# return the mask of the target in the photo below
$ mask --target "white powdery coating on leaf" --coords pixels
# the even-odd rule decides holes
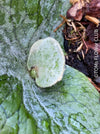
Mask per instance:
[[[43,88],[52,86],[53,85],[62,79],[64,71],[65,60],[64,55],[60,46],[58,42],[54,39],[50,37],[47,37],[49,38],[39,40],[32,45],[28,59],[27,66],[28,66],[28,70],[32,69],[30,68],[33,67],[37,67],[38,71],[38,77],[36,79],[36,83],[39,87],[43,87]]]

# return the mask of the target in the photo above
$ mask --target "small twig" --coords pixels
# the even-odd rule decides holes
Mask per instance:
[[[81,59],[77,53],[77,57],[81,62]]]
[[[100,87],[99,87],[89,78],[88,78],[92,85],[100,92]]]
[[[77,48],[76,52],[78,52],[82,49],[83,45],[83,41],[80,46]]]
[[[64,21],[65,19],[66,24],[68,22],[71,22],[71,20],[66,18],[65,16],[61,15],[60,14],[61,19],[62,17]]]
[[[75,32],[77,31],[76,27],[74,23],[75,22],[71,22]]]
[[[81,26],[77,29],[83,30],[83,38],[85,38],[86,32],[86,28],[79,22],[77,22],[75,23]]]
[[[53,31],[56,32],[65,22],[65,20],[61,21],[63,22]]]
[[[72,40],[70,41],[75,40],[76,40],[80,37],[71,38],[67,38],[66,34],[65,37],[66,40]]]
[[[69,58],[67,54],[65,57],[68,61]]]
[[[82,49],[82,54],[84,60],[85,56],[83,51]]]
[[[64,16],[60,15],[61,18],[62,16],[63,20],[66,20],[64,21],[68,24],[67,25],[71,26],[73,25],[69,23],[73,21],[70,19],[68,19]]]
[[[86,48],[86,54],[88,50],[88,46],[87,45],[80,32],[78,31],[79,34]]]
[[[65,16],[61,15],[59,16],[63,18],[63,19],[62,23],[53,31],[55,32],[66,22],[68,25],[70,21],[71,23],[71,20],[66,18]]]

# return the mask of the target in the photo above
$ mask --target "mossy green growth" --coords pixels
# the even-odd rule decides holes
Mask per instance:
[[[64,71],[65,61],[64,55],[59,43],[53,38],[49,37],[47,37],[47,38],[36,41],[32,46],[30,50],[29,57],[28,56],[27,66],[30,73],[31,77],[35,79],[37,85],[40,87],[44,88],[49,87],[55,84],[62,79]]]
[[[30,71],[30,75],[33,79],[37,79],[35,78],[38,77],[36,68],[34,67],[33,68],[32,67]]]

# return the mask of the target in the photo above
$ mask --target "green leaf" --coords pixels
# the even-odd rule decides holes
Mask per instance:
[[[99,115],[100,117],[100,112],[99,94],[96,90],[90,83],[84,74],[83,74],[72,68],[68,66],[66,66],[65,74],[64,75],[63,79],[59,83],[52,87],[44,89],[37,88],[35,85],[32,85],[33,81],[28,81],[24,83],[24,89],[23,87],[24,93],[24,98],[25,102],[24,103],[26,108],[32,115],[38,123],[39,120],[38,128],[40,128],[40,129],[39,133],[43,133],[50,132],[54,134],[59,134],[59,133],[63,134],[68,133],[77,133],[92,134],[90,133],[96,134],[100,132],[100,120]],[[47,127],[43,125],[46,124],[42,122],[46,122],[50,125]],[[29,88],[29,84],[30,85],[34,86]]]
[[[0,99],[1,97],[0,106],[0,134],[17,134],[19,132],[21,134],[23,133],[28,134],[29,131],[30,133],[31,134],[35,134],[36,130],[36,124],[34,119],[26,110],[23,104],[23,99],[22,86],[20,81],[18,81],[18,79],[11,77],[13,76],[8,77],[7,75],[3,75],[1,76],[0,77]],[[3,95],[1,98],[2,93]],[[5,95],[4,93],[5,90]],[[6,92],[7,90],[7,94]]]
[[[30,75],[35,81],[38,86],[42,88],[50,87],[54,85],[62,79],[64,73],[65,63],[65,58],[62,50],[58,41],[53,38],[49,37],[47,37],[47,38],[36,41],[32,46],[29,53],[27,64],[28,69],[30,73]]]
[[[22,0],[18,1],[14,0],[0,0],[0,134],[79,134],[99,134],[100,130],[100,111],[99,94],[96,90],[90,83],[86,77],[83,74],[68,66],[66,68],[64,76],[62,81],[47,90],[38,88],[33,81],[29,75],[27,68],[27,61],[30,48],[36,40],[50,36],[55,38],[62,46],[63,44],[62,30],[61,29],[54,33],[53,31],[61,22],[60,14],[66,15],[66,12],[70,5],[68,0]]]

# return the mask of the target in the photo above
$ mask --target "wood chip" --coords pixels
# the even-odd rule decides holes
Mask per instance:
[[[99,19],[96,18],[88,15],[86,15],[85,18],[90,21],[97,25],[98,26],[100,22]]]

